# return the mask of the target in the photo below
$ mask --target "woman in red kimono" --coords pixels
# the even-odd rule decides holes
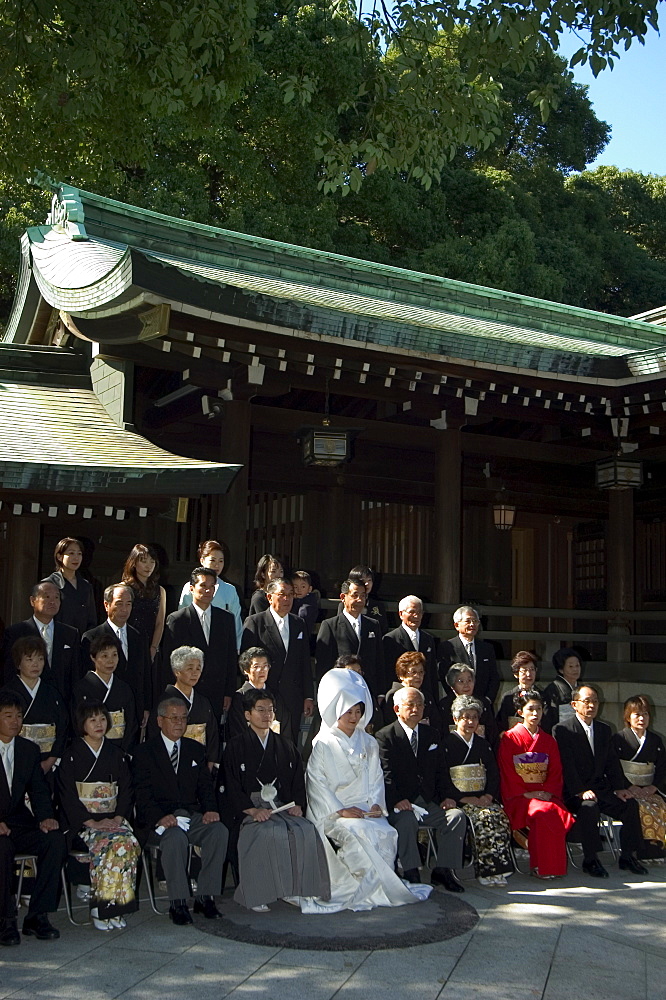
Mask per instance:
[[[518,715],[524,720],[501,736],[498,754],[503,804],[513,830],[518,833],[527,829],[531,874],[541,878],[562,877],[566,872],[567,864],[565,841],[566,833],[574,825],[574,817],[562,804],[562,771],[559,751],[555,739],[541,730],[539,726],[543,713],[543,701],[540,693],[533,689],[516,695],[515,702]]]

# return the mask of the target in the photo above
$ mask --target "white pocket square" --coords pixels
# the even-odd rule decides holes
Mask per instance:
[[[303,633],[299,633],[297,636],[298,639],[303,639],[304,635]]]
[[[375,636],[375,635],[374,631],[372,631],[368,633],[368,638],[374,638]]]
[[[434,743],[430,745],[429,750],[430,751],[438,749],[438,744]]]
[[[63,649],[69,649],[72,648],[68,645],[64,645]]]
[[[194,759],[191,763],[192,768],[197,766],[197,763]]]

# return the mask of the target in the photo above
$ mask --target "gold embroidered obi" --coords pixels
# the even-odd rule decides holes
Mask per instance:
[[[198,724],[189,724],[186,729],[184,735],[185,737],[190,738],[200,743],[205,747],[206,745],[206,723],[200,723]]]
[[[104,814],[115,813],[117,802],[118,789],[117,782],[98,782],[78,781],[76,786],[79,799],[88,812],[96,814]]]
[[[56,736],[56,728],[54,724],[24,724],[20,732],[21,736],[33,742],[38,745],[41,753],[50,753]]]
[[[654,763],[648,762],[647,763],[627,760],[620,761],[625,776],[633,785],[640,786],[645,786],[653,784],[655,769]]]
[[[514,767],[519,777],[527,784],[537,784],[545,782],[547,777],[549,761],[549,755],[545,753],[531,752],[525,752],[513,756]]]
[[[111,721],[112,725],[106,734],[106,738],[113,740],[122,740],[125,733],[125,715],[123,708],[114,711],[110,711]]]
[[[486,780],[486,767],[481,763],[475,763],[473,764],[465,764],[454,766],[449,769],[451,778],[455,786],[460,792],[467,793],[481,792],[485,788]]]

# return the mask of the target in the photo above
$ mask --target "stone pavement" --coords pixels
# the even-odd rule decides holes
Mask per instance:
[[[666,1000],[666,867],[654,866],[645,880],[619,870],[606,858],[611,877],[603,882],[586,878],[574,869],[563,881],[541,882],[516,872],[506,888],[482,888],[468,876],[466,899],[475,906],[482,918],[471,932],[448,941],[422,946],[410,939],[409,907],[394,910],[395,920],[404,920],[406,949],[370,952],[318,952],[269,948],[228,941],[204,933],[193,927],[175,928],[166,917],[154,916],[145,902],[128,920],[127,930],[104,934],[87,927],[71,927],[63,910],[54,917],[63,937],[55,943],[23,939],[19,947],[0,952],[0,1000],[62,1000],[161,1000],[178,997],[188,1000],[294,1000],[363,1000],[380,994],[383,1000],[601,1000]]]

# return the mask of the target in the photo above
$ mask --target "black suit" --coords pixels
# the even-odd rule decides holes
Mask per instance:
[[[14,740],[14,756],[13,779],[9,789],[4,766],[0,760],[0,820],[11,830],[9,835],[0,835],[0,918],[14,919],[16,914],[10,893],[14,853],[33,853],[37,855],[37,872],[30,903],[29,916],[57,910],[61,867],[66,853],[64,837],[59,830],[43,833],[39,828],[39,823],[54,816],[53,804],[48,786],[40,765],[40,753],[38,745],[17,735]],[[32,812],[25,805],[25,794],[29,796]]]
[[[436,639],[426,631],[419,629],[419,636],[418,651],[425,656],[425,676],[422,688],[434,704],[438,705],[440,699],[437,660],[437,652]],[[383,637],[382,642],[387,674],[395,673],[395,662],[403,653],[415,651],[411,636],[402,624],[397,628],[388,632]]]
[[[421,867],[417,839],[419,824],[412,810],[394,811],[395,805],[404,799],[429,810],[421,822],[423,826],[436,828],[438,835],[437,868],[458,868],[462,862],[462,851],[466,828],[466,817],[460,809],[443,810],[439,804],[446,796],[448,772],[440,735],[433,727],[420,724],[416,727],[418,746],[415,756],[406,732],[398,719],[394,723],[380,730],[376,735],[385,783],[387,808],[390,822],[398,830],[398,855],[404,871]]]
[[[304,700],[313,697],[313,684],[308,633],[303,619],[290,613],[287,617],[289,621],[289,642],[287,651],[270,610],[249,616],[244,624],[240,648],[241,652],[254,646],[266,649],[271,665],[267,681],[268,688],[280,696],[287,708],[290,718],[290,728],[281,729],[281,734],[297,744]]]
[[[118,645],[118,665],[114,674],[131,687],[136,699],[137,716],[141,724],[144,711],[150,709],[152,698],[151,664],[148,643],[145,637],[128,623],[126,627],[128,654],[126,658],[116,632],[107,621],[84,634],[81,640],[81,678],[85,677],[90,669],[94,669],[90,654],[90,646],[94,639],[100,636],[110,636]]]
[[[54,620],[52,651],[46,662],[43,676],[57,687],[66,704],[69,704],[73,686],[79,678],[79,658],[80,636],[77,629]],[[10,626],[5,631],[3,642],[4,684],[8,683],[16,673],[11,654],[12,646],[17,639],[24,637],[42,637],[33,617]]]
[[[499,689],[500,681],[494,648],[490,642],[476,638],[474,642],[474,648],[476,664],[474,695],[480,698],[487,697],[493,703]],[[446,674],[450,666],[455,663],[463,663],[472,666],[466,647],[459,635],[440,643],[439,677],[446,689]]]
[[[237,662],[235,620],[232,614],[211,604],[209,638],[207,642],[195,604],[190,604],[171,614],[167,617],[163,643],[164,657],[164,687],[175,680],[169,665],[170,652],[181,646],[193,646],[204,652],[204,669],[196,689],[210,701],[218,722],[224,710],[224,697],[232,697],[235,691],[238,671]]]
[[[213,779],[207,764],[205,748],[195,740],[182,737],[179,742],[178,771],[174,771],[161,733],[137,747],[132,764],[135,786],[137,834],[142,843],[148,838],[159,845],[170,900],[187,899],[190,895],[186,869],[189,842],[201,847],[202,866],[198,881],[198,895],[215,895],[221,892],[222,867],[225,859],[229,833],[220,821],[204,824],[201,817],[206,812],[218,812]],[[168,815],[187,816],[191,821],[189,831],[185,832],[179,827],[169,827],[159,837],[154,831],[160,820]]]
[[[558,744],[562,762],[565,806],[577,817],[576,826],[570,835],[571,841],[580,838],[586,860],[590,860],[601,848],[598,832],[599,813],[602,812],[622,821],[620,840],[622,853],[630,854],[642,846],[642,834],[637,800],[622,801],[613,793],[617,790],[627,788],[628,784],[612,742],[612,732],[609,726],[595,719],[593,726],[594,754],[579,718],[575,716],[555,726],[553,732]],[[586,790],[595,791],[596,800],[584,800],[579,796]]]
[[[316,677],[319,682],[324,674],[333,667],[337,658],[344,654],[354,654],[359,656],[362,664],[364,678],[375,700],[386,692],[395,678],[387,678],[385,670],[381,631],[378,621],[360,614],[361,632],[360,641],[345,615],[341,613],[327,619],[321,623],[317,637],[315,657],[316,661]]]

